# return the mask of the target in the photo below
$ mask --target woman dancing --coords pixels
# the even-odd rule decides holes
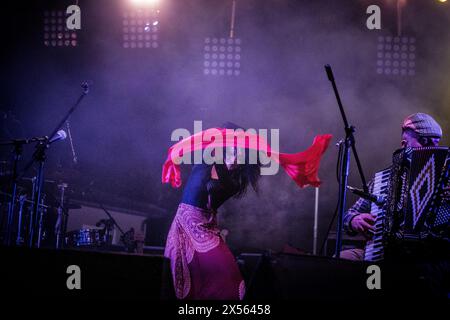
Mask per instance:
[[[219,131],[223,134],[223,141],[207,145],[203,142],[197,143],[194,136],[185,139],[176,144],[169,149],[169,155],[163,167],[162,183],[169,183],[178,188],[181,184],[180,170],[175,160],[180,154],[174,155],[172,150],[180,150],[180,146],[189,146],[190,151],[203,150],[207,147],[222,147],[225,163],[197,164],[193,166],[192,172],[184,189],[182,199],[169,231],[164,254],[170,261],[176,296],[180,299],[225,300],[242,300],[245,293],[245,284],[234,257],[222,239],[216,221],[217,209],[231,197],[241,198],[251,185],[256,192],[260,171],[260,163],[250,163],[248,149],[254,148],[243,140],[237,141],[234,131],[230,133],[229,129],[239,129],[236,125],[228,123],[220,128],[209,129]],[[316,136],[314,143],[307,151],[294,154],[277,154],[278,161],[295,182],[302,187],[309,184],[316,185],[320,183],[317,173],[321,156],[327,148],[331,135]],[[257,150],[274,153],[266,143],[258,136]],[[195,136],[208,134],[208,130],[205,130]],[[246,161],[237,161],[241,157]]]

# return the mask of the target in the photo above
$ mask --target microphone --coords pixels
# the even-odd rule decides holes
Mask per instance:
[[[89,80],[85,81],[81,84],[81,86],[83,90],[84,94],[88,94],[90,87],[93,83],[93,81]]]
[[[369,200],[367,201],[373,202],[379,206],[383,206],[386,201],[385,197],[366,192],[360,189],[359,189],[349,186],[346,187],[353,193],[359,196],[364,199]]]
[[[326,67],[325,68],[329,81],[333,81],[334,79],[333,73],[330,65],[328,64],[324,66]]]
[[[49,144],[50,144],[57,141],[66,139],[67,137],[67,135],[65,131],[63,130],[59,130],[53,137],[49,139]]]

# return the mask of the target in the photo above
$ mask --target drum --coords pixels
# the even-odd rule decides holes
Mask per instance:
[[[65,243],[66,247],[97,247],[105,245],[104,236],[104,231],[100,229],[86,228],[77,230],[71,231],[66,234]]]

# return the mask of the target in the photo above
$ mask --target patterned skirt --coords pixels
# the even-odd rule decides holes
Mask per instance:
[[[190,205],[181,203],[178,209],[168,234],[164,255],[170,259],[171,268],[175,291],[177,298],[182,299],[219,300],[242,300],[245,293],[245,285],[234,257],[220,236],[220,232],[217,225],[215,212]]]

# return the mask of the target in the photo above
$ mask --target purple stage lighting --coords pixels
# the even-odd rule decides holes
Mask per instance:
[[[66,20],[68,16],[65,11],[61,10],[49,10],[44,12],[44,31],[43,35],[44,41],[44,45],[48,47],[76,47],[78,43],[76,30],[68,30],[66,24]]]
[[[159,0],[130,0],[130,1],[133,5],[142,6],[151,6],[155,5],[159,3]]]
[[[416,58],[416,38],[404,36],[399,37],[387,36],[379,36],[377,46],[377,73],[392,76],[415,76]]]
[[[241,39],[237,38],[208,38],[210,37],[206,38],[205,37],[203,54],[204,58],[203,68],[204,70],[204,75],[219,76],[239,76],[241,72]]]
[[[140,49],[155,49],[159,47],[159,19],[158,21],[159,10],[134,10],[136,11],[125,12],[123,16],[123,48]]]

